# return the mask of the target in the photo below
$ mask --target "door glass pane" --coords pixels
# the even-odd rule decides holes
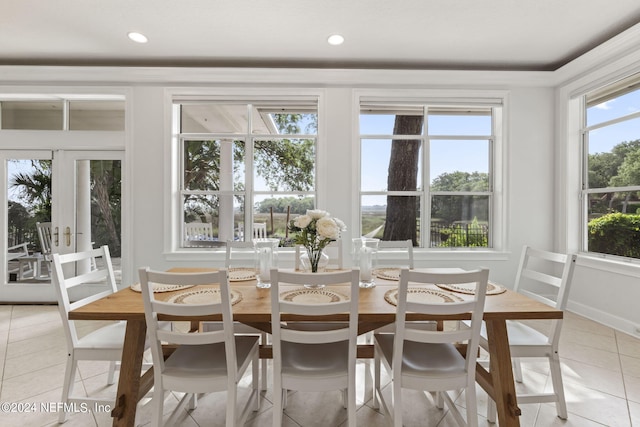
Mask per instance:
[[[79,251],[108,245],[114,269],[117,272],[121,271],[120,267],[121,249],[121,189],[122,165],[120,160],[78,160],[76,164],[76,172],[77,190],[76,201],[77,207],[76,246]],[[115,278],[120,278],[118,273]]]
[[[8,253],[7,264],[8,278],[10,282],[31,282],[49,278],[48,264],[44,260],[43,254],[44,250],[37,231],[37,222],[51,222],[51,160],[7,160],[7,166],[8,221],[7,238]]]

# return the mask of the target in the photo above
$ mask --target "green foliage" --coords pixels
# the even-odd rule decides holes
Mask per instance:
[[[611,213],[589,221],[588,226],[588,251],[593,252],[615,255],[634,258],[640,258],[640,215],[636,214]]]
[[[589,188],[604,188],[610,186],[640,185],[640,140],[634,140],[620,143],[614,146],[610,152],[590,154],[588,160],[588,170]]]
[[[489,187],[489,177],[487,173],[477,172],[478,171],[470,173],[468,172],[455,171],[451,173],[444,173],[433,179],[431,186],[432,191],[488,191]]]
[[[457,224],[450,228],[441,231],[442,234],[448,235],[448,238],[444,239],[443,240],[440,246],[445,247],[488,247],[488,232],[485,226],[479,225],[477,218],[474,218],[472,222],[468,224]]]

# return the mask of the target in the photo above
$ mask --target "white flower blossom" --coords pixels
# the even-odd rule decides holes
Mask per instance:
[[[312,220],[312,218],[308,215],[301,215],[296,218],[295,217],[294,224],[295,226],[301,229],[305,228],[309,225]]]
[[[334,222],[335,221],[337,225],[341,232],[342,231],[346,231],[347,228],[345,223],[343,221],[338,218],[334,218]]]
[[[320,238],[337,239],[339,236],[340,229],[334,220],[327,216],[321,218],[317,220],[316,227],[318,234]]]
[[[306,215],[310,217],[312,218],[310,219],[318,220],[324,217],[329,215],[329,213],[323,210],[320,210],[317,209],[313,210],[307,210]]]

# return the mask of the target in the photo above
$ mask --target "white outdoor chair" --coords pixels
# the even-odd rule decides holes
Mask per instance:
[[[118,322],[107,325],[81,337],[76,329],[76,322],[69,319],[69,312],[113,293],[117,291],[115,278],[108,247],[104,245],[100,248],[83,252],[61,255],[56,253],[52,254],[53,278],[60,312],[67,342],[68,356],[61,402],[67,405],[71,403],[84,403],[92,407],[98,402],[114,405],[115,395],[111,398],[95,398],[73,395],[76,373],[79,360],[111,361],[107,383],[113,385],[116,365],[121,359],[125,333],[126,322]],[[106,284],[106,290],[99,291],[72,302],[69,293],[72,289],[84,291],[94,288],[98,284]],[[75,274],[77,264],[93,265],[87,262],[97,258],[103,258],[103,266],[98,269],[94,267],[90,272]],[[59,423],[65,422],[67,413],[62,410],[59,415]]]
[[[381,401],[386,415],[391,417],[393,427],[402,427],[402,413],[403,409],[402,390],[404,388],[436,393],[435,405],[442,409],[444,401],[460,426],[478,426],[475,384],[475,371],[489,270],[485,269],[465,272],[452,272],[434,273],[418,272],[401,269],[397,300],[397,310],[394,334],[383,333],[374,335],[374,408],[379,408]],[[459,284],[476,282],[476,291],[472,299],[461,302],[423,302],[407,300],[407,291],[410,284]],[[447,314],[467,313],[471,312],[471,321],[469,325],[461,323],[459,329],[447,331],[437,331],[412,328],[412,323],[406,320],[406,313]],[[381,388],[380,367],[382,363],[392,377],[392,404],[386,403]],[[466,423],[448,392],[465,389]],[[461,354],[456,347],[455,343],[466,343],[465,356]]]
[[[266,238],[267,236],[267,232],[266,223],[253,223],[253,238],[255,239],[262,238]]]
[[[40,245],[43,256],[46,261],[51,261],[52,247],[52,237],[51,222],[36,222],[36,224]]]
[[[185,393],[180,403],[170,416],[167,424],[171,425],[188,400],[192,399],[191,410],[196,408],[196,394],[223,391],[227,391],[226,427],[242,426],[250,410],[259,410],[258,369],[259,348],[257,336],[234,336],[229,287],[226,270],[203,273],[171,273],[152,271],[143,267],[139,272],[145,311],[145,316],[150,339],[154,368],[154,386],[153,399],[155,406],[152,417],[152,426],[163,426],[163,407],[165,392],[170,390]],[[155,299],[149,282],[176,285],[197,285],[219,283],[220,300],[202,304],[180,304],[164,302]],[[164,330],[158,327],[158,315],[184,316],[187,321],[192,316],[210,315],[222,314],[223,330],[197,333]],[[252,390],[243,407],[239,411],[237,395],[238,383],[247,371],[250,363],[252,367]],[[178,346],[173,353],[165,359],[162,347],[164,343]]]
[[[520,321],[506,321],[515,379],[519,382],[523,382],[520,358],[548,358],[553,391],[549,393],[541,393],[517,394],[517,404],[555,402],[558,418],[567,419],[567,412],[559,356],[559,341],[563,319],[553,320],[546,334]],[[515,280],[515,291],[560,310],[565,310],[567,303],[577,256],[551,252],[524,246]],[[495,402],[489,398],[487,417],[490,422],[495,422],[496,416]],[[484,349],[488,349],[486,330],[482,330],[481,345]]]
[[[340,270],[344,268],[342,241],[343,240],[339,239],[338,240],[332,241],[323,249],[323,252],[326,253],[329,258],[327,269],[334,269]],[[300,255],[306,251],[306,248],[302,245],[295,245],[295,270],[298,271],[302,269],[300,258]]]
[[[184,228],[185,240],[196,240],[200,239],[204,240],[213,238],[213,228],[211,223],[206,223],[194,222],[192,223],[185,223]]]
[[[355,376],[357,345],[359,283],[359,270],[328,273],[295,273],[278,271],[274,269],[271,273],[271,286],[273,369],[273,427],[282,427],[282,412],[286,404],[286,390],[293,390],[322,392],[334,390],[342,390],[343,406],[347,408],[348,427],[356,426],[356,394]],[[283,284],[303,285],[308,284],[340,285],[346,289],[341,293],[349,293],[349,300],[318,304],[306,304],[280,298],[280,293],[285,290]],[[348,313],[349,321],[332,324],[322,323],[323,328],[303,327],[299,324],[289,328],[281,323],[283,313],[310,316],[320,316],[341,313]]]

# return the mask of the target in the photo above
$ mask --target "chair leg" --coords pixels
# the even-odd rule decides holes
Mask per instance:
[[[198,397],[197,393],[193,393],[190,398],[189,400],[188,409],[190,410],[194,410],[197,408],[198,402]]]
[[[115,374],[117,366],[117,362],[113,361],[110,362],[110,363],[108,375],[107,380],[107,385],[111,385],[115,383]]]
[[[74,358],[73,355],[69,355],[68,357],[65,374],[65,378],[63,386],[62,397],[62,403],[69,403],[69,399],[73,391],[75,379],[77,368],[77,362]],[[66,422],[67,413],[65,411],[61,411],[59,415],[59,423],[63,423]]]
[[[283,403],[283,395],[286,391],[282,389],[281,382],[278,378],[274,378],[273,399],[273,427],[282,427]]]
[[[487,421],[491,423],[495,423],[496,422],[497,414],[497,410],[495,401],[490,397],[488,397],[487,410]]]
[[[558,353],[556,352],[549,358],[550,364],[550,370],[553,387],[557,399],[556,406],[558,416],[562,419],[567,419],[567,410],[562,378],[561,368]]]
[[[163,422],[164,399],[165,393],[160,384],[155,384],[154,389],[152,400],[154,407],[152,413],[152,426],[161,426]]]
[[[467,425],[469,427],[478,427],[477,399],[475,389],[475,380],[466,388],[465,393],[466,403]]]
[[[262,359],[262,361],[259,361],[259,357],[255,357],[252,361],[252,389],[251,393],[255,396],[255,400],[254,404],[253,411],[258,411],[260,408],[260,399],[259,368],[259,364],[262,363],[262,376],[263,374],[262,383],[264,388],[266,389],[266,359]]]
[[[379,354],[374,349],[374,379],[373,396],[373,400],[372,405],[374,409],[379,409],[380,407],[379,397],[378,393],[381,393],[381,372],[380,365],[381,363]]]
[[[266,391],[267,389],[267,359],[261,359],[261,386],[260,390],[262,391]],[[267,334],[263,332],[262,334],[261,332],[261,337],[260,342],[264,345],[268,344]]]
[[[522,370],[520,358],[512,358],[512,362],[514,373],[514,377],[516,382],[521,383],[523,382]]]
[[[393,427],[403,427],[402,420],[402,390],[401,385],[399,379],[392,382],[392,397]]]
[[[237,406],[237,388],[232,386],[227,392],[226,418],[226,427],[236,427],[238,421],[236,418],[238,409]]]
[[[355,387],[349,387],[347,391],[347,395],[348,403],[347,401],[348,423],[348,427],[356,427],[356,404]]]

